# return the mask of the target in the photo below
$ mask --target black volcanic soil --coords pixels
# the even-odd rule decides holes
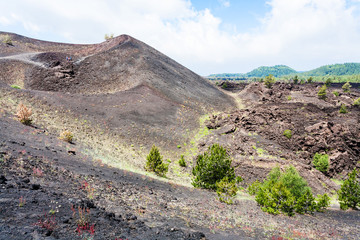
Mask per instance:
[[[216,193],[190,187],[191,170],[195,155],[214,143],[223,144],[232,155],[236,173],[244,178],[244,187],[256,179],[263,179],[273,166],[293,164],[307,180],[316,193],[334,194],[339,187],[332,179],[343,179],[348,171],[359,164],[359,108],[351,104],[359,95],[358,86],[354,84],[351,93],[343,93],[340,85],[332,85],[324,102],[315,96],[321,84],[298,85],[279,83],[269,90],[259,83],[245,84],[228,83],[215,86],[142,42],[125,35],[100,44],[76,45],[46,42],[11,34],[13,45],[0,44],[0,239],[201,239],[358,239],[360,212],[351,210],[342,212],[335,198],[327,212],[292,217],[270,215],[261,211],[254,200],[244,190],[240,191],[232,206],[217,201]],[[168,178],[160,178],[144,171],[146,155],[153,144],[159,147],[169,165]],[[322,174],[311,165],[311,157],[316,152],[329,153],[331,166],[328,172]],[[31,108],[33,122],[31,126],[24,126],[14,117],[20,102]],[[58,140],[59,133],[69,129],[74,135],[73,144]],[[182,153],[189,166],[180,169],[177,161]],[[349,113],[341,115],[338,111],[342,103],[348,106]],[[87,228],[79,232],[79,220],[88,221]],[[284,129],[292,129],[292,139],[283,136]],[[340,97],[333,96],[330,91],[339,90]],[[10,88],[12,84],[19,85],[22,89]],[[79,213],[83,208],[85,212],[82,219]]]
[[[207,140],[203,140],[203,149],[210,145],[215,141],[224,143],[232,153],[237,164],[238,173],[246,178],[249,183],[257,179],[263,179],[272,168],[277,165],[283,166],[292,163],[297,167],[301,175],[306,178],[313,189],[318,193],[335,191],[339,187],[328,178],[342,179],[355,167],[359,168],[360,142],[360,107],[353,105],[353,101],[360,97],[359,84],[353,83],[351,93],[344,93],[340,84],[332,84],[328,91],[326,100],[317,99],[317,93],[321,84],[315,84],[296,85],[285,83],[276,83],[272,89],[266,89],[262,83],[251,83],[238,93],[242,99],[246,99],[247,108],[223,114],[213,115],[206,125],[211,129],[215,129],[214,133],[217,137],[209,136]],[[312,158],[315,153],[325,153],[329,155],[330,167],[328,171],[324,173],[317,171],[312,164]],[[345,114],[339,113],[340,105],[344,103],[349,111]],[[292,136],[289,140],[283,134],[286,129],[292,130]],[[340,92],[338,97],[331,93],[334,91]]]

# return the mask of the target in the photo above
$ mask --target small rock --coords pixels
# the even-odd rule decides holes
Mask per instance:
[[[6,182],[7,180],[5,176],[1,175],[0,178],[0,184],[6,184]]]
[[[41,184],[32,184],[31,187],[32,190],[39,190],[41,186],[39,185]]]

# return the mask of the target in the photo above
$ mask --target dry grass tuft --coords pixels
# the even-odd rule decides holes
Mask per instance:
[[[67,142],[71,143],[73,139],[73,133],[67,130],[63,131],[60,135],[59,139],[60,139]]]
[[[26,107],[24,104],[20,103],[18,106],[18,111],[16,115],[17,116],[19,121],[24,124],[26,125],[30,125],[32,121],[31,117],[32,113],[31,109]]]

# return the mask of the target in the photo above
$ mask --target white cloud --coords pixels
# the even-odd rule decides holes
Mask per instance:
[[[225,7],[230,7],[230,1],[226,0],[219,0],[220,4]]]
[[[337,0],[272,0],[268,2],[271,9],[262,20],[257,29],[252,32],[242,32],[235,34],[222,28],[222,20],[218,17],[214,16],[209,9],[196,10],[188,0],[155,0],[151,1],[145,0],[76,0],[51,1],[45,0],[13,0],[1,5],[0,12],[0,26],[4,27],[32,37],[41,37],[47,40],[55,40],[79,43],[87,43],[102,42],[105,33],[128,34],[137,38],[154,47],[195,71],[204,75],[216,72],[245,72],[262,65],[286,64],[299,70],[309,69],[320,65],[341,62],[359,61],[360,49],[358,45],[360,38],[359,4],[353,1]],[[219,0],[225,7],[230,5],[230,1]]]

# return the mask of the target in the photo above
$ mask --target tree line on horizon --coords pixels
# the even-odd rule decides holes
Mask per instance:
[[[324,81],[330,77],[335,82],[341,82],[345,81],[356,82],[360,82],[360,63],[346,63],[342,64],[325,65],[309,71],[303,72],[299,72],[287,66],[283,65],[277,65],[269,67],[263,66],[257,68],[245,74],[239,73],[234,73],[212,74],[207,77],[208,79],[213,80],[245,80],[257,78],[262,78],[267,76],[271,74],[272,75],[277,78],[288,80],[296,76],[300,78],[314,77],[314,81]]]

